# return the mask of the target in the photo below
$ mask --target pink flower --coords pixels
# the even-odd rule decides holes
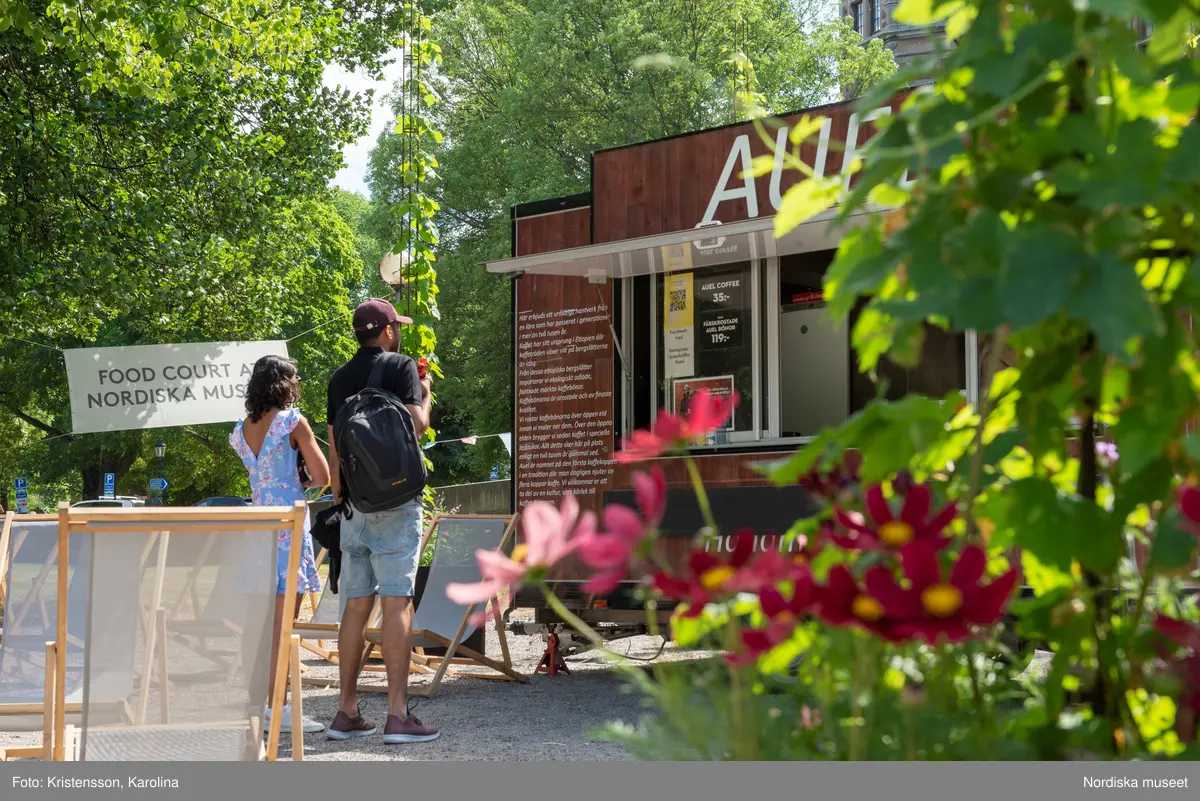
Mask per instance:
[[[898,517],[894,515],[885,498],[881,487],[877,485],[869,488],[864,497],[866,508],[873,524],[869,526],[860,514],[846,512],[839,508],[835,509],[835,518],[838,524],[851,532],[849,536],[834,534],[833,539],[841,547],[852,550],[898,550],[915,541],[929,542],[939,550],[949,544],[950,538],[943,535],[944,530],[956,516],[956,506],[952,501],[931,517],[932,494],[925,485],[914,485],[909,489]]]
[[[609,505],[603,512],[604,532],[593,533],[579,541],[580,559],[590,567],[598,571],[584,586],[585,592],[601,595],[611,593],[626,576],[632,558],[662,520],[666,506],[667,488],[665,474],[657,467],[649,473],[636,473],[633,478],[640,514],[622,505]]]
[[[675,448],[685,446],[697,438],[706,436],[724,425],[730,418],[738,403],[738,395],[736,391],[727,396],[715,395],[705,390],[699,390],[691,401],[685,418],[663,410],[659,411],[653,430],[638,430],[624,442],[621,450],[614,454],[614,460],[619,463],[637,463],[656,458]]]
[[[456,603],[463,605],[483,603],[494,597],[505,587],[511,587],[514,593],[531,573],[536,577],[578,548],[581,542],[595,533],[595,515],[588,511],[581,516],[578,503],[571,494],[566,493],[559,508],[544,502],[533,502],[526,507],[521,518],[525,542],[514,547],[511,558],[497,551],[477,550],[476,555],[483,581],[476,583],[451,583],[446,588],[447,596]]]

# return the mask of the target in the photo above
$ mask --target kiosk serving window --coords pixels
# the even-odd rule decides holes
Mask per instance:
[[[836,253],[826,250],[784,256],[778,259],[778,347],[768,347],[768,357],[777,373],[780,401],[778,409],[768,439],[788,439],[813,437],[823,428],[839,424],[849,416],[865,407],[877,394],[879,388],[870,375],[860,370],[849,337],[867,300],[861,300],[846,322],[835,325],[825,307],[822,288],[824,276]],[[966,338],[926,324],[922,358],[915,368],[906,369],[884,360],[875,368],[879,381],[886,384],[885,398],[895,401],[912,392],[938,397],[955,390],[966,390]]]
[[[756,276],[751,261],[720,266],[656,275],[656,290],[660,323],[657,329],[656,377],[659,406],[677,412],[684,412],[689,398],[700,390],[726,395],[736,390],[742,399],[727,431],[718,432],[715,444],[756,439],[756,395],[758,310],[756,300]]]
[[[623,415],[623,433],[649,426],[657,408],[686,412],[687,399],[700,389],[723,394],[736,389],[742,400],[728,429],[717,433],[705,446],[794,446],[816,435],[823,428],[840,424],[875,398],[880,389],[871,376],[859,370],[849,336],[866,301],[862,300],[846,322],[835,324],[828,315],[823,298],[823,280],[836,252],[827,249],[713,266],[669,271],[624,281],[619,297],[633,311],[623,328],[624,345],[631,356],[630,401]],[[886,383],[886,399],[897,400],[912,392],[938,397],[957,389],[969,393],[967,338],[927,325],[922,360],[911,370],[884,361],[875,369],[878,380]]]

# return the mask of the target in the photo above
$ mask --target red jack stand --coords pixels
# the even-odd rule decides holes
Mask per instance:
[[[534,673],[545,673],[551,677],[555,677],[561,672],[569,675],[570,671],[559,649],[559,642],[557,634],[551,633],[547,635],[547,647],[539,664]]]

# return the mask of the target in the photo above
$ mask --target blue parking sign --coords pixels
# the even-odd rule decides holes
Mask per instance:
[[[26,478],[22,477],[14,478],[14,484],[17,509],[18,513],[24,514],[28,512],[28,483]]]
[[[104,492],[105,496],[112,496],[115,492],[115,474],[111,473],[104,473]]]

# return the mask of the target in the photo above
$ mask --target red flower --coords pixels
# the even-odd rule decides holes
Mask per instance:
[[[833,534],[834,541],[842,547],[851,550],[863,550],[900,549],[915,541],[929,541],[939,550],[952,541],[942,533],[956,515],[956,506],[952,501],[931,517],[932,494],[925,485],[915,485],[907,493],[899,517],[894,516],[883,494],[881,486],[876,485],[868,489],[865,495],[865,505],[874,526],[867,526],[860,515],[837,508],[834,513],[836,521],[851,532],[850,536]]]
[[[812,496],[829,499],[835,499],[858,483],[857,471],[840,465],[824,473],[818,468],[814,468],[807,474],[798,480],[799,485]]]
[[[1196,528],[1200,525],[1200,489],[1192,486],[1185,486],[1179,490],[1178,505],[1179,511],[1192,525],[1187,527],[1191,533],[1200,537],[1200,529]]]
[[[610,594],[627,575],[631,559],[661,521],[666,509],[667,486],[664,472],[657,467],[649,473],[636,473],[633,478],[640,514],[622,505],[608,505],[603,512],[604,532],[593,532],[579,543],[579,556],[585,564],[598,571],[584,586],[584,592],[602,595]]]
[[[951,642],[958,642],[971,637],[971,626],[992,626],[1001,619],[1017,578],[1017,572],[1014,568],[988,584],[980,584],[986,570],[987,554],[977,546],[965,547],[950,571],[949,580],[944,579],[937,552],[930,542],[920,541],[911,544],[901,552],[903,571],[911,585],[908,589],[902,588],[889,568],[878,566],[871,568],[866,575],[866,586],[870,595],[882,604],[889,617],[895,620],[897,630],[907,636],[917,636],[934,645],[942,638]]]
[[[811,538],[806,535],[798,535],[795,541],[786,547],[785,551],[774,549],[763,551],[760,555],[747,569],[748,575],[757,576],[760,586],[774,585],[786,580],[796,580],[811,576],[809,565],[821,552],[825,546],[826,535],[821,533]],[[827,524],[822,524],[823,533]]]
[[[727,396],[715,395],[705,390],[700,390],[692,398],[685,418],[663,410],[659,411],[653,430],[638,430],[624,442],[621,450],[614,454],[614,460],[619,463],[636,463],[656,458],[671,450],[688,445],[697,438],[707,436],[725,424],[730,418],[740,399],[736,391]]]
[[[907,638],[894,629],[894,622],[888,616],[888,612],[880,602],[862,590],[856,580],[845,565],[838,564],[832,567],[829,572],[826,585],[817,589],[818,615],[829,624],[839,627],[856,626],[893,642],[900,642]]]
[[[811,574],[805,569],[795,577],[791,598],[786,600],[778,590],[772,587],[764,588],[760,595],[761,610],[768,620],[765,629],[747,629],[742,634],[743,651],[729,660],[737,664],[752,661],[789,638],[801,619],[815,602],[816,590]]]
[[[698,616],[707,604],[720,597],[738,592],[757,590],[761,585],[761,577],[745,568],[753,555],[754,537],[752,530],[745,529],[734,534],[734,549],[722,558],[701,550],[694,550],[689,557],[687,574],[682,577],[674,577],[662,572],[656,573],[652,580],[655,587],[666,596],[680,601],[687,606],[683,614],[688,617]]]
[[[1197,726],[1200,722],[1200,626],[1159,614],[1155,620],[1154,629],[1182,649],[1190,651],[1190,655],[1171,661],[1171,669],[1181,681],[1183,688],[1181,696],[1177,701],[1176,722],[1176,732],[1183,742],[1192,742],[1196,740]]]

